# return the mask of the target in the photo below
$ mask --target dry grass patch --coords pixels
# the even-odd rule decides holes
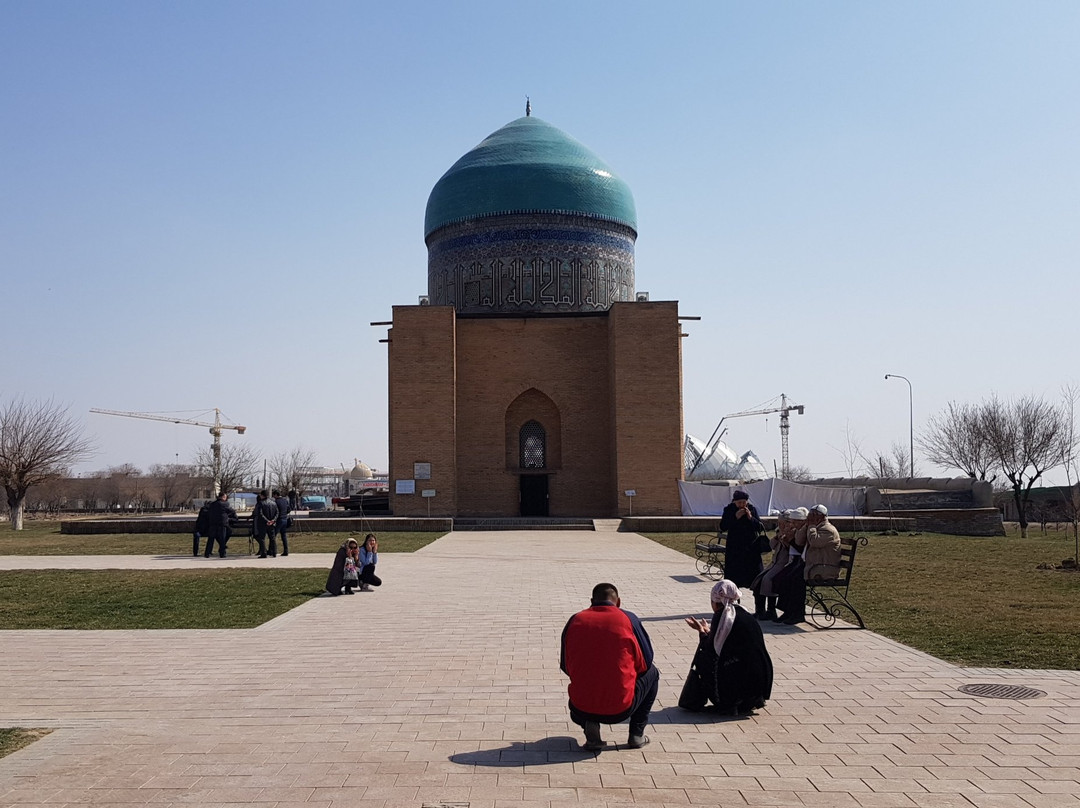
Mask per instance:
[[[1032,532],[1032,537],[964,537],[935,534],[887,536],[868,534],[869,542],[857,555],[849,597],[862,614],[869,629],[948,661],[964,665],[1037,669],[1080,669],[1080,573],[1038,569],[1039,564],[1058,563],[1072,555],[1073,539],[1063,531]],[[694,534],[650,534],[649,538],[693,557]]]
[[[0,573],[0,625],[5,629],[220,629],[255,627],[323,593],[327,571],[310,569],[254,569],[220,568],[205,570],[181,570],[7,571]]]
[[[40,728],[20,728],[0,728],[0,759],[30,744],[53,731],[52,729]]]

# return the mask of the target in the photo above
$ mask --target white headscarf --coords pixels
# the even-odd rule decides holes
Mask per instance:
[[[735,604],[739,602],[741,596],[739,588],[730,579],[721,579],[713,588],[711,594],[711,600],[714,604],[719,603],[723,605],[719,613],[717,630],[713,638],[714,651],[719,656],[734,623],[735,617]]]

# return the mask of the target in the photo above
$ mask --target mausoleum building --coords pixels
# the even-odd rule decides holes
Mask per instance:
[[[426,207],[425,238],[428,249],[428,288],[418,305],[395,306],[389,336],[389,439],[391,507],[395,515],[612,517],[623,514],[679,514],[678,482],[683,472],[680,326],[677,301],[651,301],[635,287],[636,212],[631,190],[603,161],[572,137],[528,113],[500,128],[457,161],[434,186]]]

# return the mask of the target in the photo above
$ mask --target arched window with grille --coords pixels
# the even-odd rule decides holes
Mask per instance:
[[[534,420],[530,420],[521,427],[519,434],[520,468],[542,469],[546,467],[546,433],[542,425]]]

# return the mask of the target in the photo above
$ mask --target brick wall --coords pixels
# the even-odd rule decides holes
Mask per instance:
[[[437,489],[430,515],[518,516],[521,473],[518,440],[521,424],[536,419],[547,434],[548,509],[551,517],[609,517],[629,511],[623,490],[635,488],[634,514],[678,514],[680,507],[676,482],[682,475],[681,347],[676,303],[616,303],[608,313],[569,316],[461,318],[446,306],[395,307],[389,361],[391,508],[396,516],[426,516],[428,503],[418,495],[421,488]],[[416,495],[395,495],[394,480],[412,478],[414,462],[432,463],[432,480],[418,483]]]
[[[618,515],[646,515],[679,514],[681,510],[677,484],[683,474],[682,375],[680,327],[677,302],[614,303],[609,313],[610,327],[609,358],[611,385],[611,414],[614,449],[612,461],[616,474],[613,505]],[[624,493],[627,489],[636,491],[632,506]]]
[[[456,371],[455,314],[453,308],[444,306],[395,306],[393,310],[393,326],[389,331],[388,374],[390,455],[390,506],[395,516],[427,516],[429,506],[420,493],[422,489],[434,489],[438,493],[429,505],[432,516],[453,515],[457,508],[456,432],[455,375]],[[400,495],[395,493],[395,480],[414,478],[414,465],[418,462],[431,463],[432,479],[416,481],[416,494]]]
[[[519,429],[527,420],[539,421],[547,433],[548,456],[549,516],[608,515],[611,485],[606,362],[607,318],[602,316],[458,319],[458,432],[459,514],[468,516],[515,515],[519,514]]]

